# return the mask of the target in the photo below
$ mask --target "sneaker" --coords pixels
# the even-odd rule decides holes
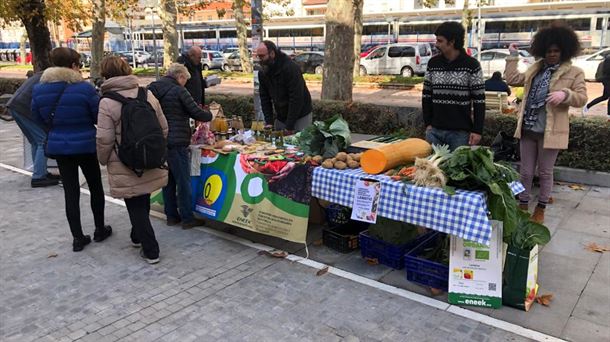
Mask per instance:
[[[159,262],[160,260],[161,259],[157,256],[156,258],[149,258],[146,256],[145,255],[143,250],[141,248],[140,252],[140,256],[149,264],[155,264]]]
[[[181,224],[181,219],[177,218],[173,218],[169,217],[171,218],[167,218],[167,223],[166,221],[167,226],[174,226],[179,224],[180,222]]]
[[[51,173],[47,173],[46,177],[47,179],[51,179],[61,181],[61,177],[62,176]]]
[[[190,229],[199,226],[204,226],[206,222],[204,220],[200,219],[195,219],[195,218],[190,221],[182,223],[182,229]]]
[[[52,186],[57,185],[59,184],[59,180],[54,179],[50,179],[46,177],[44,178],[36,179],[32,179],[31,182],[31,187],[34,188]]]
[[[92,239],[96,242],[101,242],[105,240],[107,238],[112,235],[112,230],[111,226],[107,225],[100,229],[96,229],[94,233],[94,239]]]
[[[73,250],[74,252],[78,252],[83,250],[85,246],[91,243],[91,237],[88,235],[84,235],[83,237],[79,238],[74,238],[73,243]]]
[[[133,226],[130,231],[130,238],[132,246],[132,247],[136,248],[140,248],[141,247],[141,243],[136,237],[133,230]]]

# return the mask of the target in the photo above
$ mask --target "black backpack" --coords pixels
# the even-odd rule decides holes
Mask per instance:
[[[147,89],[139,87],[137,98],[127,98],[115,92],[104,93],[103,98],[108,98],[122,103],[121,116],[121,143],[116,142],[118,156],[122,163],[134,171],[134,173],[140,178],[145,170],[165,167],[167,151],[167,143],[163,133],[155,111],[151,104],[147,100]]]

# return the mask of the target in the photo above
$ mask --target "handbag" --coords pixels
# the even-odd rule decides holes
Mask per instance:
[[[46,134],[43,146],[44,146],[44,153],[46,157],[52,159],[56,159],[56,156],[49,154],[47,150],[48,138],[50,132],[53,127],[53,123],[56,109],[57,109],[57,106],[67,87],[67,83],[60,93],[54,104],[50,113],[50,121],[48,125],[46,127]]]
[[[491,149],[494,154],[494,161],[503,161],[512,162],[519,161],[520,159],[519,141],[515,138],[502,131],[497,134],[497,135],[491,145]]]

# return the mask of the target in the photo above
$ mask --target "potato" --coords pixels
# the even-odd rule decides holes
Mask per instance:
[[[329,159],[325,160],[322,164],[322,167],[328,169],[332,169],[334,166],[333,162]]]
[[[312,160],[317,163],[319,164],[323,162],[323,157],[321,155],[317,155],[313,157],[312,156]]]
[[[343,152],[339,152],[336,156],[336,160],[345,162],[347,159],[347,153]]]
[[[334,168],[340,170],[346,169],[347,165],[345,162],[341,161],[336,161],[334,164]]]
[[[360,160],[361,154],[363,153],[356,153],[358,154],[354,154],[353,157],[354,160],[359,162]]]
[[[338,160],[336,158],[332,158],[330,159],[333,163],[333,164]]]
[[[348,167],[351,169],[355,169],[359,167],[360,166],[359,162],[352,160],[351,160],[347,162]]]

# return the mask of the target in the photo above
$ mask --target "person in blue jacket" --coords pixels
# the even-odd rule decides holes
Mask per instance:
[[[511,90],[507,83],[503,81],[501,72],[497,71],[493,73],[491,78],[485,81],[485,90],[487,91],[491,91],[506,92],[510,97],[511,91]]]
[[[65,198],[65,208],[67,218],[73,238],[73,251],[80,251],[92,241],[89,235],[84,235],[80,218],[80,201],[79,166],[86,178],[91,196],[91,207],[95,222],[94,241],[101,242],[113,233],[111,227],[104,224],[104,211],[105,201],[100,169],[96,153],[96,127],[99,97],[94,87],[89,83],[84,81],[79,70],[80,56],[75,50],[63,47],[53,49],[50,55],[51,63],[55,66],[45,70],[40,79],[40,83],[34,87],[32,95],[32,116],[45,127],[47,132],[46,155],[56,159],[62,180]]]

